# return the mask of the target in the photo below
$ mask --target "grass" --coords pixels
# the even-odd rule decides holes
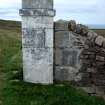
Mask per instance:
[[[71,86],[66,84],[64,86],[56,85],[58,84],[54,85],[44,86],[31,84],[25,83],[21,81],[22,82],[7,84],[9,84],[7,88],[6,86],[4,93],[6,97],[5,98],[6,101],[4,101],[4,105],[105,105],[105,102],[101,99],[99,99],[95,97],[89,97],[88,95],[81,91],[77,90]]]
[[[101,35],[105,37],[105,29],[93,29],[93,31],[94,31],[100,35]]]
[[[14,28],[12,29],[13,25],[14,26],[14,22],[10,22],[6,21],[3,26],[3,21],[2,23],[3,27],[0,30],[0,105],[2,104],[3,105],[105,105],[105,101],[101,98],[94,97],[92,96],[88,96],[88,94],[82,91],[77,89],[71,85],[67,83],[50,85],[46,86],[32,84],[23,82],[22,77],[22,60],[21,41],[21,34],[19,24],[15,24],[16,25],[17,25],[16,29]],[[9,27],[7,29],[7,26],[11,26]],[[1,20],[0,23],[1,25]]]

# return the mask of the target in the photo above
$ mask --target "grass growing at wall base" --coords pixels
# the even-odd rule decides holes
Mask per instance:
[[[105,101],[103,99],[90,96],[89,96],[84,92],[73,87],[69,84],[67,83],[61,84],[57,84],[45,86],[32,84],[23,82],[22,77],[22,60],[21,41],[21,36],[20,29],[17,25],[16,31],[15,29],[12,29],[12,24],[15,24],[13,23],[15,22],[11,23],[11,27],[6,28],[0,29],[0,105],[2,104],[3,105],[105,105]],[[8,27],[10,23],[11,22],[7,22]],[[2,103],[1,101],[2,99]],[[3,22],[2,23],[3,25]],[[4,77],[6,78],[3,78]]]
[[[105,102],[101,99],[100,99],[93,97],[89,97],[88,95],[81,91],[77,90],[69,85],[66,84],[61,86],[61,85],[58,84],[46,86],[36,85],[31,84],[22,82],[18,82],[20,83],[8,83],[8,85],[5,89],[4,93],[5,97],[4,105],[105,105]]]

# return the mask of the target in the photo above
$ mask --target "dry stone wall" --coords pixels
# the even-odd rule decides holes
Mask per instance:
[[[94,94],[104,94],[105,86],[105,38],[92,31],[87,28],[89,27],[79,24],[75,24],[77,23],[73,20],[72,20],[68,22],[66,21],[59,21],[55,22],[55,80],[64,81],[71,81],[77,85],[81,87],[89,93]]]

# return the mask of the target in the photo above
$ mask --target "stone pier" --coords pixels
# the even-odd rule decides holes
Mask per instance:
[[[22,17],[22,35],[23,59],[23,73],[24,81],[34,83],[48,84],[52,84],[53,82],[53,18],[55,15],[55,11],[53,8],[53,0],[22,0],[22,9],[20,10],[20,14]]]

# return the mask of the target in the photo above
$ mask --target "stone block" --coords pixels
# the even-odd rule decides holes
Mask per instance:
[[[105,39],[103,42],[103,47],[105,50]]]
[[[53,48],[54,46],[54,33],[52,29],[45,29],[45,34],[46,32],[45,38],[46,42],[45,40],[45,47],[48,47]]]
[[[71,20],[70,22],[69,20],[68,27],[69,31],[75,31],[76,29],[76,21],[75,20]]]
[[[96,88],[94,87],[79,87],[82,89],[86,92],[90,94],[92,94],[96,93]]]
[[[52,17],[44,16],[34,16],[36,17],[32,16],[22,16],[22,28],[36,29],[44,28],[53,29],[53,18]]]
[[[32,46],[36,48],[51,47],[53,48],[53,30],[51,29],[44,29],[46,28],[38,29],[29,29],[25,28],[21,31],[23,32],[22,38],[22,42],[24,47],[31,47]]]
[[[30,64],[26,65],[23,66],[24,72],[23,77],[24,75],[24,81],[34,83],[48,84],[52,84],[53,82],[53,65],[43,64],[41,64],[37,65],[39,64],[29,65]]]
[[[104,66],[105,64],[105,62],[97,61],[96,60],[96,64],[97,68],[99,66]]]
[[[82,26],[81,34],[85,36],[87,36],[88,32],[88,27],[84,26]]]
[[[75,67],[79,65],[79,56],[78,58],[79,53],[78,50],[71,49],[65,48],[64,49],[56,48],[55,51],[55,64],[57,65],[68,66]]]
[[[90,54],[89,57],[90,60],[95,60],[95,56],[96,58],[95,54]]]
[[[94,55],[96,53],[93,51],[89,51],[89,49],[86,49],[82,51],[82,54],[85,55]]]
[[[105,99],[105,93],[104,89],[105,91],[105,86],[96,86],[96,92],[97,96],[103,97],[103,95]]]
[[[76,32],[77,34],[81,34],[81,30],[82,30],[81,24],[77,24],[76,27]]]
[[[32,47],[30,46],[37,48],[41,48],[45,47],[46,38],[44,37],[46,37],[45,34],[45,29],[28,29],[26,28],[22,30],[23,32],[23,34],[22,38],[23,36],[22,42],[24,47]]]
[[[93,36],[93,32],[89,31],[87,35],[87,37],[90,41],[91,40]]]
[[[72,68],[72,67],[67,67],[67,66],[57,66],[55,67],[55,73],[54,74],[55,74],[55,80],[57,80],[57,81],[74,81],[76,80],[79,81],[81,79],[81,75],[79,75],[79,77],[78,76],[77,73],[78,73],[78,69],[75,68]],[[78,77],[78,78],[77,77]]]
[[[105,61],[105,57],[101,56],[98,56],[97,54],[96,59],[97,61],[101,61],[104,62]]]
[[[96,73],[96,68],[87,68],[87,72],[94,73]]]
[[[58,21],[54,23],[54,27],[55,31],[58,31],[63,30],[68,31],[68,22],[66,20],[66,22],[62,20],[63,21]]]
[[[89,88],[92,84],[91,78],[90,77],[90,73],[86,72],[88,73],[82,73],[82,77],[80,81],[79,82],[80,86],[88,87],[89,85]]]
[[[95,38],[99,35],[92,31],[89,31],[87,35],[87,38],[92,41],[95,41]]]
[[[53,64],[53,52],[52,54],[53,50],[52,48],[37,48],[29,47],[27,48],[23,48],[23,54],[24,52],[23,56],[24,60],[23,58],[23,62],[26,62],[24,63],[28,65],[29,63],[30,66],[36,64],[40,64],[38,65],[45,64]]]
[[[105,80],[99,79],[100,78],[96,79],[95,84],[97,86],[105,86]]]
[[[104,39],[102,36],[98,36],[95,41],[95,42],[98,46],[102,46]]]
[[[63,53],[63,57],[62,62],[64,66],[68,66],[75,67],[76,66],[78,61],[77,56],[78,58],[77,54],[78,52],[74,50],[70,49],[72,50],[64,50]]]
[[[34,48],[30,47],[32,48],[23,48],[23,66],[24,74],[23,72],[24,76],[24,80],[28,82],[37,83],[45,83],[43,84],[53,83],[53,52],[52,54],[53,50],[52,48]]]
[[[81,53],[80,58],[81,59],[88,59],[89,57],[88,53],[87,55],[82,55]]]
[[[58,65],[62,65],[63,60],[62,62],[63,57],[62,59],[63,56],[62,53],[63,50],[59,48],[56,48],[55,51],[55,64]]]
[[[55,32],[55,47],[66,48],[66,47],[70,47],[70,40],[71,42],[70,37],[69,31],[57,31],[59,32]]]

